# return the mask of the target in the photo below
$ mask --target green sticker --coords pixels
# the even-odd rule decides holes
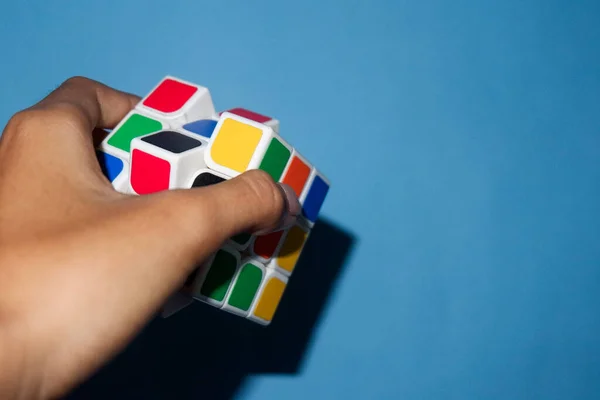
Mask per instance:
[[[161,122],[155,120],[138,114],[132,114],[117,131],[111,133],[111,137],[106,141],[110,145],[129,153],[131,142],[135,138],[159,131],[163,128]]]
[[[286,166],[291,155],[291,151],[276,138],[272,138],[268,148],[260,165],[259,169],[263,170],[270,174],[275,181],[279,181],[280,178]]]
[[[231,240],[242,246],[246,244],[251,238],[251,234],[245,233],[241,233],[237,235],[236,235],[231,238]]]
[[[263,273],[261,269],[251,263],[247,263],[240,272],[231,293],[228,304],[244,311],[247,311],[250,307],[262,280]]]
[[[237,265],[237,261],[234,255],[222,249],[217,252],[211,265],[201,289],[200,293],[205,296],[213,299],[217,301],[222,301],[227,293],[228,288],[235,273]]]

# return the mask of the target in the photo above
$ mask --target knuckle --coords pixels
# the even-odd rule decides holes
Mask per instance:
[[[75,106],[68,104],[57,104],[53,106],[45,108],[32,108],[20,111],[13,115],[9,120],[5,128],[4,134],[11,136],[19,135],[30,135],[60,126],[67,129],[71,127],[74,129],[80,129],[84,127],[84,121],[78,117],[78,111]]]
[[[26,109],[17,112],[10,118],[7,124],[5,129],[5,133],[11,135],[25,130],[29,127],[39,122],[40,118],[44,113],[39,110],[33,109]]]
[[[77,76],[72,76],[66,79],[66,80],[60,85],[64,87],[71,86],[75,86],[88,85],[93,82],[88,78],[83,76],[75,75]]]

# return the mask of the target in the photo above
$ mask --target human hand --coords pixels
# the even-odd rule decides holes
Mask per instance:
[[[219,248],[226,239],[238,233],[274,230],[293,223],[300,207],[292,191],[275,183],[266,172],[255,170],[211,187],[166,191],[144,196],[131,196],[116,192],[102,173],[95,154],[92,132],[102,129],[112,129],[141,99],[78,76],[68,80],[38,104],[13,116],[0,137],[0,394],[1,398],[55,398],[65,394],[119,352],[152,317],[199,263]]]

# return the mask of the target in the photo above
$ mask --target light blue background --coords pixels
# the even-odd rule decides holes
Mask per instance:
[[[71,75],[84,75],[141,95],[168,73],[208,86],[219,109],[240,105],[280,117],[282,134],[325,172],[334,184],[322,213],[358,239],[317,328],[298,374],[258,375],[246,380],[237,394],[243,399],[534,399],[598,398],[600,394],[600,83],[600,30],[598,1],[332,1],[103,1],[5,1],[0,9],[0,121],[4,124],[12,113],[31,104]]]

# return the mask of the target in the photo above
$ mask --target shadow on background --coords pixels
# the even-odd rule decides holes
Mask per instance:
[[[299,372],[316,326],[326,305],[331,292],[355,244],[356,237],[322,218],[314,227],[285,293],[272,324],[264,327],[204,304],[196,302],[168,319],[154,319],[126,350],[69,396],[68,399],[125,398],[161,399],[172,398],[204,398],[216,400],[233,398],[247,376],[255,374],[295,374]]]

